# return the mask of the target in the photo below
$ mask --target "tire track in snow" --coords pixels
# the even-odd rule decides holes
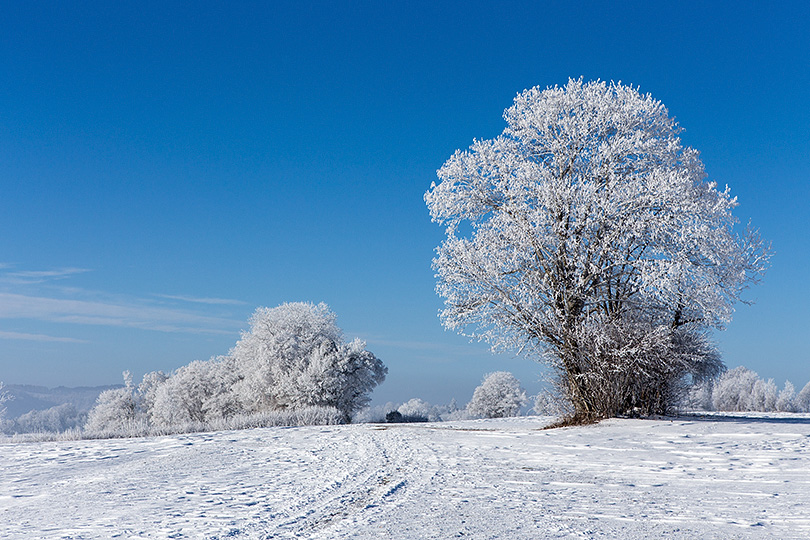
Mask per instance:
[[[321,492],[309,505],[305,505],[294,519],[282,526],[286,529],[285,534],[304,535],[309,538],[334,537],[336,531],[347,528],[354,529],[374,522],[381,516],[389,514],[406,494],[419,492],[430,480],[436,466],[428,465],[437,461],[434,455],[421,445],[413,445],[407,429],[391,428],[387,426],[352,426],[345,429],[351,436],[344,441],[351,450],[347,455],[358,465],[346,473],[346,481],[332,489]]]
[[[341,437],[336,447],[320,449],[321,451],[336,452],[346,457],[338,477],[300,499],[291,509],[289,519],[277,524],[277,530],[269,534],[268,538],[295,537],[312,534],[335,523],[372,504],[378,493],[385,489],[389,481],[388,456],[375,439],[348,426],[345,431],[354,431],[351,435]]]

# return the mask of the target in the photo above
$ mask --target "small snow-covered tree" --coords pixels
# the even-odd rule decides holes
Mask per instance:
[[[5,390],[4,392],[5,385],[3,381],[0,381],[0,430],[1,432],[4,426],[6,412],[7,410],[3,403],[10,401],[11,397]]]
[[[794,400],[794,404],[798,412],[810,412],[810,382],[808,382],[797,395]]]
[[[275,308],[259,308],[252,314],[250,331],[244,332],[230,354],[240,378],[234,389],[245,409],[250,412],[270,410],[297,409],[313,406],[334,407],[341,411],[347,420],[370,401],[369,393],[386,378],[387,369],[375,355],[365,349],[365,343],[357,339],[348,343],[344,342],[342,332],[336,324],[336,316],[325,304],[287,303]]]
[[[776,404],[778,397],[778,388],[772,379],[764,380],[759,378],[755,383],[748,404],[744,410],[768,412],[776,410]]]
[[[794,385],[790,381],[786,381],[783,389],[778,395],[775,406],[777,411],[784,412],[797,412],[795,401],[796,394]]]
[[[164,427],[186,424],[192,422],[202,423],[232,416],[239,411],[239,403],[232,391],[236,378],[232,359],[223,357],[204,361],[194,361],[178,369],[163,382],[155,387],[149,417],[153,425]]]
[[[714,409],[720,411],[743,411],[748,410],[756,383],[759,379],[758,375],[754,372],[742,366],[740,366],[722,374],[714,386],[712,401],[713,401]]]
[[[621,83],[587,82],[580,79],[561,87],[529,89],[519,94],[504,115],[508,127],[492,140],[476,140],[467,151],[457,151],[438,171],[439,182],[424,195],[433,220],[446,226],[446,236],[434,260],[438,281],[437,290],[446,302],[440,317],[446,327],[489,341],[494,348],[538,353],[558,374],[561,386],[580,417],[607,416],[636,410],[661,413],[673,406],[681,379],[702,378],[718,371],[719,357],[703,338],[706,330],[726,325],[743,290],[758,279],[767,265],[770,252],[753,229],[740,236],[734,232],[736,199],[707,180],[697,151],[681,144],[678,126],[661,102]],[[616,378],[622,379],[619,398],[605,398]]]
[[[137,389],[138,407],[139,412],[145,416],[148,417],[154,405],[158,388],[168,379],[168,375],[161,371],[157,371],[144,374],[143,378]]]
[[[435,407],[433,407],[428,403],[418,398],[413,398],[402,404],[397,410],[402,416],[403,420],[408,421],[430,421],[434,422],[440,420],[440,416]]]
[[[44,410],[33,410],[18,417],[14,422],[14,430],[19,433],[38,433],[49,432],[56,433],[63,432],[69,429],[78,428],[86,424],[87,418],[87,414],[79,411],[73,403],[64,403]]]
[[[517,416],[521,408],[527,400],[525,391],[521,388],[520,383],[511,373],[503,371],[489,373],[475,390],[472,399],[467,406],[468,413],[472,415],[487,418],[497,418]]]
[[[131,374],[127,371],[124,372],[125,387],[106,390],[100,394],[93,409],[89,412],[85,429],[90,432],[114,432],[125,433],[131,429],[136,419],[136,404]]]

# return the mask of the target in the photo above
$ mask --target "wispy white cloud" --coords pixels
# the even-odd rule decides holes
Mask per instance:
[[[177,295],[154,294],[154,296],[161,298],[185,302],[212,305],[243,305],[247,303],[245,302],[237,300],[217,298],[194,297]]]
[[[88,272],[91,270],[82,268],[69,267],[56,269],[39,271],[33,271],[27,270],[10,272],[6,273],[2,276],[2,280],[9,283],[18,284],[27,284],[27,285],[44,283],[44,282],[64,279],[79,274]],[[5,266],[0,265],[0,269],[8,268],[10,265]]]
[[[128,297],[84,290],[80,288],[65,286],[64,280],[91,271],[85,268],[65,267],[43,270],[19,269],[16,265],[0,263],[0,281],[4,286],[0,291],[0,319],[21,319],[82,325],[136,328],[164,332],[231,335],[241,327],[243,323],[214,312],[216,306],[245,304],[237,300],[175,295],[154,295],[163,298],[190,303],[186,306],[170,305],[153,299]],[[44,334],[25,334],[5,332],[0,338],[48,341],[69,341],[73,338],[50,338]]]
[[[21,271],[10,273],[9,275],[22,277],[41,278],[62,278],[81,273],[84,273],[90,271],[88,269],[78,268],[63,268],[59,269],[42,271]]]
[[[13,332],[0,331],[0,339],[15,340],[37,341],[44,342],[82,343],[87,343],[87,341],[79,339],[67,337],[58,337],[41,334],[37,334]]]
[[[205,334],[231,334],[241,326],[241,322],[225,318],[202,315],[188,311],[143,304],[138,301],[94,301],[58,298],[9,293],[0,293],[0,318],[11,319],[28,319],[64,323],[136,328],[166,332],[200,333]]]

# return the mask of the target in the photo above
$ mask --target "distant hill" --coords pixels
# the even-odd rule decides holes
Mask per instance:
[[[77,387],[73,388],[61,386],[53,388],[31,385],[21,385],[7,384],[4,389],[13,399],[4,403],[7,410],[7,418],[12,419],[34,410],[45,410],[52,407],[68,403],[74,405],[78,412],[87,412],[93,407],[99,394],[108,389],[121,387],[123,385],[114,385],[90,387]]]

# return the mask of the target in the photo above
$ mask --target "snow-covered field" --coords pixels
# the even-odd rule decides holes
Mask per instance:
[[[0,444],[0,538],[366,538],[370,539],[447,538],[611,538],[718,538],[810,538],[810,415],[749,415],[745,417],[680,418],[673,421],[617,419],[590,426],[539,431],[550,419],[537,417],[449,423],[278,428],[132,439],[12,444]]]

